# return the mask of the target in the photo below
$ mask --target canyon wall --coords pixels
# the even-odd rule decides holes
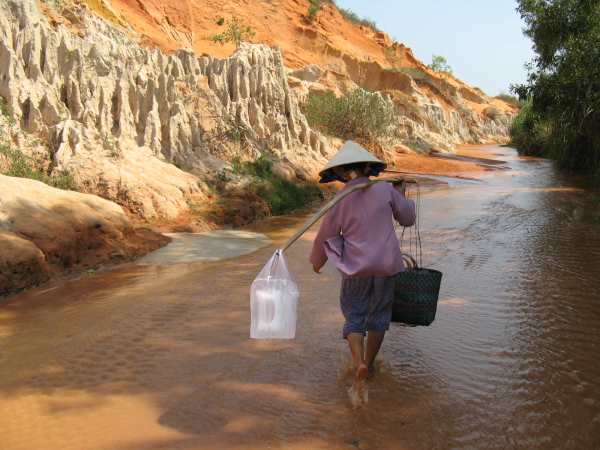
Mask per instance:
[[[36,137],[47,147],[51,160],[50,171],[67,171],[73,175],[81,189],[117,201],[145,219],[174,218],[185,208],[190,198],[203,199],[203,175],[219,169],[237,156],[254,157],[267,150],[303,178],[311,176],[326,155],[325,141],[309,127],[288,87],[280,52],[263,45],[245,45],[229,59],[221,60],[206,56],[199,58],[185,49],[167,56],[157,49],[142,48],[81,5],[73,5],[64,16],[72,18],[71,26],[85,30],[85,35],[66,26],[52,27],[38,10],[33,0],[17,1],[2,0],[0,16],[0,96],[5,100],[11,116],[17,120],[17,132]],[[244,155],[240,155],[236,137],[245,139]]]
[[[505,141],[514,108],[447,74],[435,73],[415,58],[410,49],[369,28],[348,22],[332,4],[325,4],[315,23],[307,23],[304,16],[308,3],[304,0],[286,0],[247,2],[151,0],[133,2],[126,0],[0,0],[0,247],[4,249],[0,263],[0,295],[46,280],[54,273],[75,268],[94,267],[107,261],[132,258],[167,242],[159,233],[137,227],[135,223],[150,223],[170,229],[211,227],[202,212],[215,200],[215,182],[244,184],[243,176],[235,175],[232,162],[268,156],[277,175],[294,180],[312,180],[342,141],[311,128],[301,108],[311,93],[332,91],[340,96],[357,88],[378,92],[395,110],[395,119],[385,139],[378,143],[377,152],[394,166],[396,152],[452,151],[457,144]],[[226,17],[244,20],[258,31],[253,43],[216,45],[207,36],[221,30]],[[70,192],[46,185],[62,178]]]
[[[187,48],[168,53],[142,43],[132,23],[107,1],[51,2],[39,4],[34,0],[0,0],[0,95],[16,125],[11,130],[12,141],[24,151],[46,158],[45,169],[50,173],[70,173],[80,190],[115,201],[145,220],[175,220],[191,203],[205,202],[212,174],[229,167],[234,159],[254,159],[264,153],[270,155],[280,173],[300,179],[311,179],[340,142],[311,129],[299,106],[311,91],[333,90],[341,94],[357,87],[380,92],[396,109],[396,122],[382,153],[392,164],[395,148],[450,150],[458,143],[505,140],[512,110],[448,75],[436,74],[417,61],[405,47],[379,39],[374,45],[387,45],[407,67],[386,67],[378,61],[361,60],[329,44],[320,58],[325,68],[315,65],[295,69],[285,66],[286,59],[280,49],[261,44],[244,44],[227,58],[199,55]],[[188,44],[190,34],[184,30],[167,33],[170,39]]]

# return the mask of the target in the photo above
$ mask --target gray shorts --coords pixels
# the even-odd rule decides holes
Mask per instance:
[[[364,335],[368,330],[377,331],[388,331],[391,319],[395,285],[393,276],[386,277],[349,277],[342,280],[340,299],[341,309],[345,319],[343,330],[344,339],[351,333],[360,333]]]

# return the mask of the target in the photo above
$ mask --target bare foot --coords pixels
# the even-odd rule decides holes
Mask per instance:
[[[358,402],[363,403],[368,403],[368,394],[365,380],[366,380],[368,373],[368,366],[363,363],[358,366],[356,370],[356,376],[353,388],[354,393]]]

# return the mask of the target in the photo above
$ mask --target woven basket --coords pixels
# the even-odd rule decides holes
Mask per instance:
[[[392,321],[415,326],[428,326],[434,321],[436,313],[442,277],[442,273],[436,270],[420,268],[412,257],[408,255],[403,255],[407,264],[407,270],[396,274],[395,291],[395,295],[392,313]]]

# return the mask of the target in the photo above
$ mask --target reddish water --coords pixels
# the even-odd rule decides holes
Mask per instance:
[[[483,183],[430,192],[423,197],[423,236],[426,262],[445,274],[437,320],[430,328],[393,328],[385,341],[379,373],[369,385],[369,404],[354,410],[347,395],[347,351],[340,337],[341,319],[337,304],[338,276],[330,267],[320,277],[311,272],[306,262],[311,235],[290,250],[287,259],[301,289],[297,339],[289,342],[249,341],[248,287],[274,247],[222,262],[149,267],[133,266],[27,292],[0,306],[0,446],[1,450],[34,449],[315,449],[600,449],[600,202],[598,194],[561,179],[548,162],[517,159],[511,149],[490,147],[490,152],[508,159],[513,171],[493,175]],[[287,219],[270,225],[270,237],[281,242],[298,223]]]

